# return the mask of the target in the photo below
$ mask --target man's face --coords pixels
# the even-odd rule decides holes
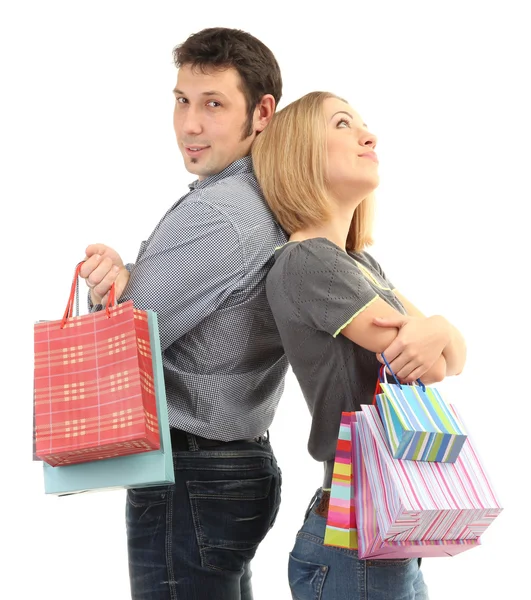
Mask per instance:
[[[250,153],[250,148],[258,130],[262,129],[260,117],[260,107],[256,108],[253,118],[253,134],[246,136],[247,107],[244,95],[240,88],[241,80],[237,71],[233,67],[222,70],[209,70],[206,74],[186,64],[179,69],[175,91],[174,128],[179,149],[183,156],[186,169],[197,176],[200,180],[220,172],[230,164]]]

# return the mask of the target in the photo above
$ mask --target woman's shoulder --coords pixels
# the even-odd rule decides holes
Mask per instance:
[[[297,264],[301,259],[306,264],[329,262],[331,258],[340,257],[340,259],[349,261],[351,260],[347,253],[333,242],[323,237],[318,237],[297,241],[289,241],[282,246],[277,248],[275,252],[275,263],[288,263],[292,265]]]

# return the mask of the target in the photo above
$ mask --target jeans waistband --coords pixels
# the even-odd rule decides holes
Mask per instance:
[[[196,451],[200,449],[225,448],[232,443],[249,442],[254,442],[263,443],[269,441],[269,432],[267,431],[265,435],[252,438],[229,441],[228,442],[206,438],[175,428],[170,428],[170,436],[173,450],[185,450]]]

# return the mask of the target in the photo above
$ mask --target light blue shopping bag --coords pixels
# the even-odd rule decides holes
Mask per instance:
[[[146,311],[148,318],[157,410],[161,445],[159,450],[65,466],[53,467],[43,462],[45,490],[46,494],[64,495],[88,491],[148,487],[175,483],[167,406],[157,316],[153,311]]]

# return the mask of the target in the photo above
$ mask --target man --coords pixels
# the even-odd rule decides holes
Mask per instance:
[[[158,312],[176,478],[176,485],[127,491],[127,531],[132,598],[145,600],[251,600],[250,561],[274,521],[280,502],[281,476],[266,433],[282,393],[287,363],[265,294],[265,278],[276,246],[286,243],[286,235],[273,218],[256,183],[249,154],[254,138],[267,126],[281,97],[282,83],[278,64],[270,50],[254,37],[237,29],[211,28],[195,33],[173,51],[178,73],[175,95],[174,128],[187,171],[198,176],[188,192],[170,208],[146,242],[142,244],[135,264],[125,265],[117,252],[102,244],[89,245],[81,274],[90,286],[91,303],[104,305],[112,282],[120,302],[132,299],[136,307]]]

